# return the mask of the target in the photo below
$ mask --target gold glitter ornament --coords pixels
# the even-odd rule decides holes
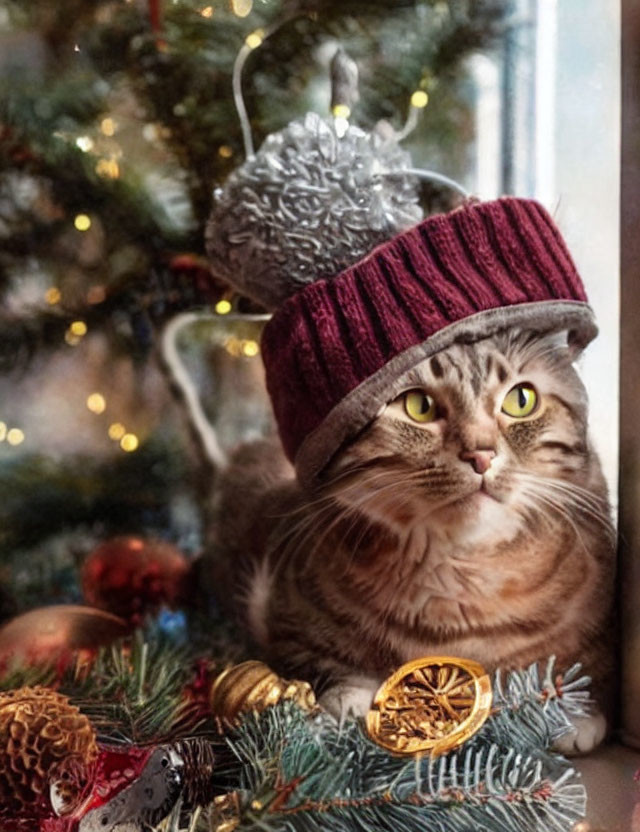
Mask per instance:
[[[239,716],[250,711],[261,711],[284,700],[292,701],[305,710],[312,710],[317,703],[311,687],[307,682],[294,680],[290,681],[281,678],[262,662],[253,660],[244,662],[226,669],[213,682],[210,699],[213,715],[230,724],[236,722]]]
[[[60,815],[71,812],[81,797],[90,777],[92,764],[98,755],[95,732],[89,720],[64,696],[46,687],[34,686],[0,693],[0,818],[4,811],[10,817],[27,817],[36,816],[53,808]]]
[[[492,703],[492,692],[490,679],[481,665],[473,661],[446,656],[430,656],[406,663],[384,682],[376,694],[366,720],[369,736],[377,743],[395,754],[416,754],[420,753],[441,754],[459,746],[479,730],[491,711]]]

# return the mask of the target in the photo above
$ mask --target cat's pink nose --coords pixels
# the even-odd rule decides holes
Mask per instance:
[[[483,474],[491,467],[492,461],[496,457],[496,452],[491,449],[480,449],[482,450],[466,451],[462,451],[460,455],[461,459],[470,463],[477,474]]]

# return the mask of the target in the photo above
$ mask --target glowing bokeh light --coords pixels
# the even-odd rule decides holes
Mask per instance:
[[[88,136],[84,135],[78,137],[75,142],[77,147],[84,152],[88,152],[92,150],[94,146],[94,141]]]
[[[255,357],[259,352],[259,346],[257,342],[252,340],[247,340],[242,342],[241,350],[244,356],[249,357]]]
[[[118,441],[123,438],[126,432],[126,428],[122,423],[118,422],[114,422],[109,426],[108,430],[108,434],[109,438],[113,440]]]
[[[73,335],[80,337],[86,335],[87,331],[87,325],[84,321],[80,320],[76,320],[71,323],[69,330]]]
[[[89,216],[85,214],[77,214],[74,220],[74,225],[76,229],[83,232],[88,230],[91,226],[91,220]]]
[[[258,29],[251,33],[245,38],[245,42],[247,46],[251,49],[255,49],[261,45],[264,39],[264,30]]]
[[[253,0],[231,0],[231,7],[234,14],[239,17],[243,18],[249,15],[252,9],[253,5]]]
[[[412,95],[410,101],[412,106],[416,108],[421,109],[427,106],[429,98],[428,94],[424,91],[420,90],[416,90]]]
[[[48,304],[54,305],[60,302],[61,298],[61,294],[60,290],[56,287],[50,287],[45,293],[45,299]]]
[[[87,408],[92,412],[96,414],[100,414],[104,412],[106,408],[106,402],[105,397],[101,394],[96,392],[89,395],[86,401]]]
[[[113,136],[116,132],[117,126],[116,122],[110,117],[105,117],[101,122],[100,128],[102,133],[106,136],[109,137]]]
[[[136,435],[132,433],[125,433],[122,437],[120,441],[120,447],[126,452],[132,452],[136,450],[139,445],[139,441]]]
[[[120,177],[120,168],[116,159],[112,158],[102,158],[98,160],[95,169],[96,173],[100,176],[105,178],[116,179]]]
[[[11,428],[6,435],[6,440],[10,445],[15,446],[19,445],[23,442],[25,438],[25,434],[21,429],[17,428]]]
[[[227,314],[231,311],[232,307],[231,303],[227,299],[222,299],[215,304],[215,310],[217,314],[223,315]]]

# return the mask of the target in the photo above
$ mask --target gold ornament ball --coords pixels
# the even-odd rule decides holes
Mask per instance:
[[[87,717],[69,702],[68,698],[48,688],[36,686],[0,693],[0,817],[3,811],[17,817],[35,815],[50,807],[50,787],[55,784],[57,788],[57,810],[60,815],[72,810],[87,782],[91,767],[98,754],[95,732]]]
[[[305,710],[310,710],[315,707],[316,701],[311,687],[307,682],[294,680],[288,681],[281,678],[265,664],[259,661],[248,661],[229,668],[221,673],[214,681],[211,692],[210,701],[213,714],[225,722],[232,724],[236,722],[241,715],[250,711],[259,712],[270,706],[285,700],[292,701]]]
[[[430,656],[404,664],[386,680],[376,694],[366,720],[368,734],[375,742],[395,754],[416,754],[420,753],[441,754],[459,746],[476,733],[489,715],[492,705],[491,682],[483,667],[476,662],[449,656]]]

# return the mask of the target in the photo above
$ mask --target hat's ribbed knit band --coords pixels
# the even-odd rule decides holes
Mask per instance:
[[[265,327],[262,344],[268,387],[286,454],[295,462],[300,480],[309,482],[330,459],[341,444],[374,418],[381,405],[394,398],[393,380],[399,374],[461,337],[477,340],[511,325],[527,325],[542,330],[568,328],[582,346],[597,333],[578,273],[559,233],[546,211],[535,201],[506,198],[491,202],[471,204],[448,214],[431,217],[374,250],[368,257],[332,279],[315,282],[288,299]]]
[[[398,396],[404,388],[400,377],[417,364],[458,341],[473,341],[488,337],[505,328],[518,327],[548,332],[562,330],[580,334],[575,340],[582,347],[598,333],[592,312],[588,304],[565,301],[545,302],[487,310],[455,323],[436,333],[425,341],[399,354],[376,373],[368,378],[336,405],[318,427],[302,443],[295,457],[295,465],[299,481],[306,486],[312,485],[315,478],[329,462],[341,445],[355,435],[373,419],[381,407]]]

